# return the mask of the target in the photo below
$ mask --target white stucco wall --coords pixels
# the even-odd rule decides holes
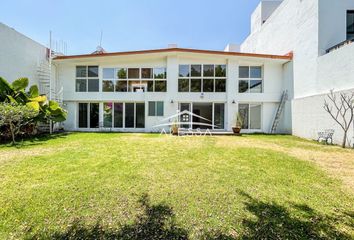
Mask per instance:
[[[77,108],[79,102],[145,102],[145,127],[144,131],[148,132],[152,130],[154,125],[159,124],[162,119],[170,116],[176,113],[180,102],[204,102],[225,103],[225,124],[226,130],[231,131],[234,123],[239,103],[262,103],[262,128],[258,132],[269,132],[279,102],[284,88],[291,88],[288,82],[290,78],[284,78],[284,64],[288,60],[270,59],[250,57],[230,56],[210,54],[176,53],[134,55],[130,56],[88,58],[60,60],[55,60],[54,63],[57,67],[57,72],[58,82],[62,83],[64,90],[64,99],[65,107],[68,111],[68,119],[64,124],[65,130],[77,130],[78,112]],[[167,93],[159,93],[145,92],[141,93],[133,92],[101,92],[79,92],[75,92],[75,70],[77,65],[99,65],[99,70],[100,88],[102,79],[102,69],[110,67],[167,67]],[[205,93],[202,98],[200,93],[182,93],[178,92],[178,72],[179,64],[227,64],[227,93]],[[238,67],[241,65],[250,65],[263,66],[264,78],[263,83],[264,93],[238,93]],[[164,117],[148,117],[148,101],[164,101]],[[279,132],[287,132],[291,131],[291,121],[281,123],[278,128]],[[127,129],[127,131],[134,131],[134,129]],[[289,111],[283,114],[290,114]],[[288,115],[287,120],[292,116]],[[136,131],[141,131],[141,129],[136,129]]]
[[[329,116],[322,112],[322,108],[319,102],[323,103],[323,96],[318,96],[328,92],[332,89],[336,91],[346,90],[354,88],[354,65],[353,61],[354,53],[354,44],[349,45],[330,53],[326,54],[327,49],[345,40],[346,38],[346,11],[354,9],[354,0],[342,0],[338,1],[328,0],[308,0],[304,1],[294,0],[284,0],[259,30],[251,34],[240,47],[243,52],[271,53],[276,54],[285,54],[291,51],[294,51],[293,66],[293,76],[294,88],[292,116],[293,132],[295,135],[307,138],[316,138],[316,133],[332,125],[332,121]],[[336,143],[340,142],[342,137],[340,131],[336,131]]]
[[[21,77],[27,77],[30,81],[30,85],[34,84],[38,84],[37,68],[41,62],[46,60],[46,47],[36,42],[13,29],[1,23],[0,24],[0,76],[11,82]]]

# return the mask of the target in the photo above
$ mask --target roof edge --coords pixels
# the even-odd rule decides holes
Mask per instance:
[[[292,60],[293,56],[292,54],[280,55],[264,54],[250,53],[234,52],[230,52],[211,50],[190,49],[188,48],[165,48],[163,49],[141,50],[136,51],[114,52],[109,53],[91,54],[74,55],[60,56],[55,57],[54,60],[74,59],[79,58],[86,58],[101,57],[116,56],[133,55],[142,54],[172,52],[183,52],[190,53],[211,54],[233,56],[255,57],[262,58],[279,59],[288,60]]]

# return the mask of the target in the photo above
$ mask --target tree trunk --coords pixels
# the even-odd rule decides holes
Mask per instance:
[[[12,142],[14,146],[16,144],[15,139],[15,135],[12,123],[8,124],[10,125],[10,129],[12,137]]]
[[[341,147],[344,148],[346,147],[347,133],[347,131],[344,131],[344,135],[342,145]]]

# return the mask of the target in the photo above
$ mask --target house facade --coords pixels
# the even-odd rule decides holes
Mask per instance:
[[[287,90],[292,93],[292,80],[288,65],[291,61],[291,56],[285,56],[250,54],[226,51],[210,51],[174,48],[167,48],[157,50],[96,54],[72,56],[60,56],[54,59],[56,81],[62,84],[64,106],[68,111],[68,118],[64,124],[65,130],[76,131],[97,131],[108,130],[113,131],[146,132],[161,131],[156,126],[161,124],[163,119],[170,117],[180,111],[186,110],[209,120],[214,131],[231,131],[239,111],[244,120],[243,132],[269,132],[283,92]],[[206,128],[202,120],[191,117],[187,119],[177,119],[187,123],[183,125],[187,128]],[[283,117],[276,131],[291,133],[290,115]]]

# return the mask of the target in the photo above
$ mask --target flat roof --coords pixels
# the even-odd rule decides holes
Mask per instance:
[[[144,50],[134,51],[114,52],[106,53],[92,54],[74,55],[58,56],[53,59],[56,60],[72,59],[79,58],[89,58],[100,57],[117,56],[134,55],[141,54],[162,53],[177,52],[188,53],[211,54],[219,55],[236,56],[252,57],[261,58],[279,59],[288,60],[292,60],[293,56],[292,52],[285,55],[258,54],[254,53],[231,52],[208,50],[191,49],[185,48],[165,48],[163,49]]]

